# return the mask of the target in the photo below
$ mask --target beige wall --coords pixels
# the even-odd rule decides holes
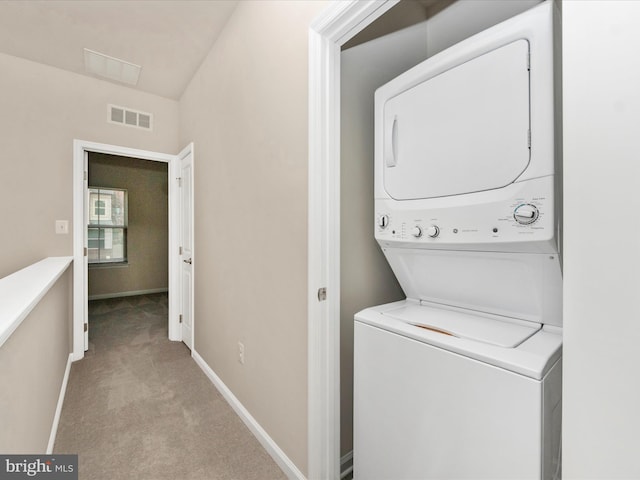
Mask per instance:
[[[47,446],[66,366],[71,350],[71,267],[69,267],[20,325],[0,348],[0,452],[5,454],[18,453],[45,453]]]
[[[307,298],[308,28],[310,22],[327,4],[321,1],[242,1],[180,101],[181,142],[195,141],[195,349],[302,472],[307,470]],[[238,342],[244,342],[246,361],[244,365],[238,362]]]
[[[0,210],[6,233],[0,236],[0,278],[45,257],[72,254],[72,193],[73,139],[79,139],[170,153],[177,153],[178,111],[177,102],[99,80],[5,55],[0,54],[0,118],[1,141],[0,146]],[[106,123],[108,102],[154,113],[154,128],[152,132]],[[70,231],[69,235],[55,235],[55,220],[70,220]],[[16,234],[6,234],[8,228]]]
[[[89,296],[130,293],[164,289],[168,289],[168,182],[167,163],[121,157],[90,152],[89,159],[89,186],[120,188],[127,189],[128,203],[127,254],[128,260],[127,266],[90,266],[88,278]]]
[[[640,226],[637,219],[628,213],[640,210],[640,163],[638,159],[638,133],[640,105],[640,65],[637,60],[637,50],[640,43],[640,2],[618,1],[572,1],[563,2],[564,194],[564,300],[563,478],[571,480],[598,479],[640,479],[639,433],[640,429],[640,384],[638,380],[640,325],[640,249]],[[603,226],[596,233],[595,225]]]

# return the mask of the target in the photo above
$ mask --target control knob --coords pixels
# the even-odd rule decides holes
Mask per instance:
[[[382,215],[378,217],[378,226],[380,229],[384,229],[388,226],[389,222],[389,218],[388,215]]]
[[[439,235],[440,231],[439,227],[435,225],[432,225],[427,228],[427,235],[432,238],[435,238]]]
[[[423,231],[422,233],[422,229],[420,226],[416,225],[417,226],[414,226],[411,232],[414,237],[418,238],[422,237]]]
[[[522,204],[515,208],[514,214],[514,218],[516,222],[522,225],[528,225],[533,223],[537,220],[539,216],[539,212],[538,208],[534,205],[530,204]]]

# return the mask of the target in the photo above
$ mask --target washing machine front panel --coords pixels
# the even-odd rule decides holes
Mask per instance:
[[[542,383],[538,381],[369,325],[355,322],[354,404],[354,480],[510,479],[541,479],[542,431],[541,419],[542,403]]]
[[[528,166],[530,154],[528,141],[529,135],[529,44],[527,40],[520,39],[465,62],[435,76],[387,100],[384,105],[384,185],[387,193],[396,200],[408,200],[455,195],[504,187],[517,179]]]

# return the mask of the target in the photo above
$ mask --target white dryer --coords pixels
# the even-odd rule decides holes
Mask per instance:
[[[375,236],[408,299],[356,313],[354,357],[354,476],[355,480],[490,479],[554,479],[560,476],[562,309],[562,280],[559,246],[560,207],[559,158],[555,132],[553,4],[549,1],[480,33],[432,57],[378,89],[375,98]]]

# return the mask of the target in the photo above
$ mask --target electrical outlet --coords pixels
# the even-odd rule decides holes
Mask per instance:
[[[245,348],[243,343],[239,342],[238,343],[238,358],[241,364],[244,364],[245,362]]]
[[[68,220],[56,220],[55,223],[55,230],[56,234],[68,234],[69,232],[69,224]]]

